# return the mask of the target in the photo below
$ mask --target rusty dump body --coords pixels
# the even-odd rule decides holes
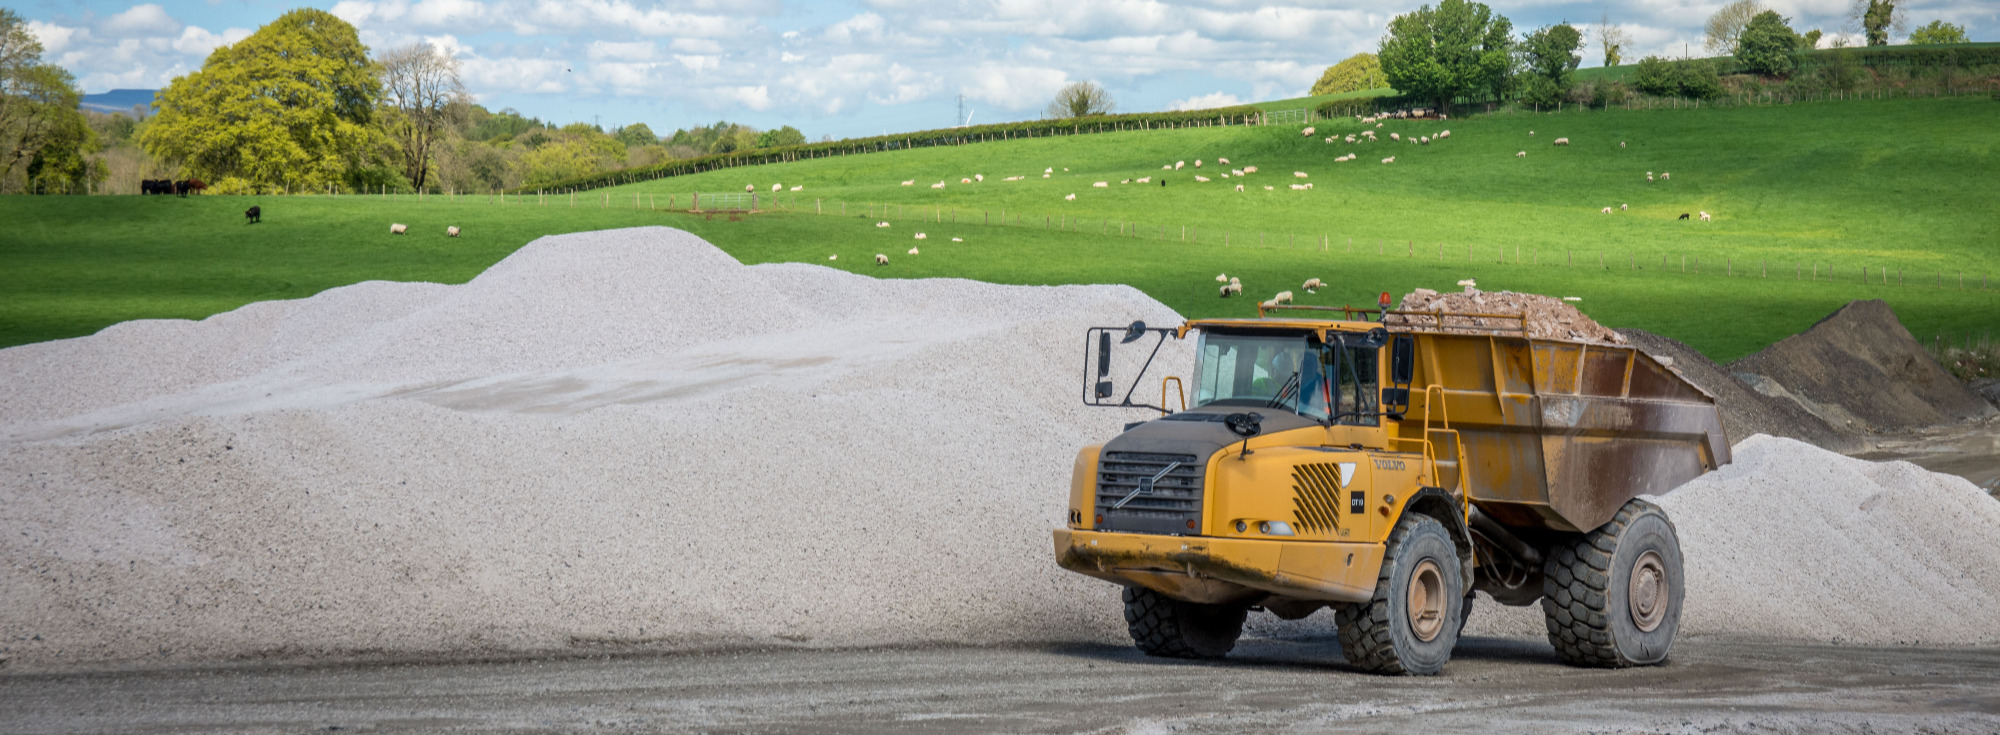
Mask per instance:
[[[1204,355],[1226,340],[1291,339],[1326,365],[1363,366],[1357,414],[1309,416],[1280,406],[1200,399],[1079,453],[1073,471],[1068,525],[1053,532],[1057,562],[1066,569],[1199,604],[1253,604],[1305,614],[1316,605],[1364,602],[1372,598],[1391,534],[1405,516],[1428,515],[1450,530],[1462,558],[1463,591],[1478,587],[1506,604],[1525,605],[1540,597],[1544,552],[1607,523],[1636,496],[1664,493],[1731,460],[1714,399],[1663,363],[1631,346],[1531,338],[1520,317],[1502,317],[1520,328],[1445,328],[1345,319],[1276,318],[1195,320],[1174,329],[1153,329],[1161,340],[1201,333]],[[1261,431],[1249,437],[1231,433],[1233,420],[1260,411]],[[1196,394],[1218,371],[1197,365]],[[1090,352],[1109,356],[1109,339],[1097,337]],[[1239,375],[1250,361],[1230,363]]]
[[[1464,449],[1463,467],[1467,500],[1505,526],[1586,532],[1606,522],[1629,498],[1665,492],[1729,461],[1730,451],[1713,398],[1652,357],[1631,346],[1531,339],[1515,335],[1416,333],[1416,367],[1407,417],[1432,416],[1434,426],[1447,416]],[[1408,417],[1398,425],[1404,438],[1420,438]]]

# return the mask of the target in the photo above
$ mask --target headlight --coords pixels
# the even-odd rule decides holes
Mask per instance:
[[[1286,536],[1295,536],[1294,531],[1287,523],[1280,521],[1264,521],[1259,523],[1258,527],[1260,532],[1267,535]]]

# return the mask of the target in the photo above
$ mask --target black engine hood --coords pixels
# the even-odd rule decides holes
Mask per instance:
[[[1193,409],[1138,425],[1106,443],[1102,451],[1177,454],[1192,454],[1202,461],[1225,446],[1242,441],[1243,437],[1232,432],[1222,420],[1230,414],[1255,412],[1262,415],[1260,436],[1302,428],[1322,425],[1316,421],[1281,408],[1261,408],[1216,406]]]

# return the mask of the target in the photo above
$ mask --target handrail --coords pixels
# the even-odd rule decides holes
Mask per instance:
[[[1258,318],[1269,318],[1271,312],[1282,311],[1339,311],[1349,320],[1360,314],[1363,321],[1367,321],[1367,315],[1376,315],[1375,321],[1380,322],[1387,316],[1428,317],[1436,321],[1431,324],[1424,324],[1414,321],[1406,321],[1394,326],[1411,328],[1411,331],[1434,332],[1450,329],[1508,331],[1528,333],[1527,313],[1493,314],[1486,313],[1408,310],[1390,310],[1310,305],[1276,304],[1267,304],[1260,302],[1258,306]],[[1497,319],[1518,322],[1517,325],[1447,324],[1447,319],[1469,320],[1484,319]]]
[[[1181,411],[1185,412],[1187,408],[1187,401],[1184,383],[1178,376],[1164,376],[1161,381],[1161,401],[1160,405],[1163,415],[1171,413],[1166,407],[1167,403],[1167,382],[1172,381],[1176,386],[1176,390],[1181,400]]]

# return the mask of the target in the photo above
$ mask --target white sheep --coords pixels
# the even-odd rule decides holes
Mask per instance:
[[[1621,203],[1620,208],[1621,211],[1629,211],[1629,205]]]
[[[927,233],[919,232],[914,234],[914,239],[919,240],[923,240],[927,239]]]
[[[951,241],[955,243],[962,243],[963,239],[958,237],[954,237]]]
[[[1300,191],[1308,189],[1305,185],[1296,184],[1292,184],[1288,186],[1291,190]]]
[[[1565,137],[1560,137],[1554,140],[1552,145],[1559,146],[1566,146],[1570,144],[1570,140]]]
[[[1212,180],[1208,178],[1197,174],[1194,178],[1196,182],[1206,183]]]
[[[1312,136],[1316,132],[1316,128],[1308,126],[1302,130],[1302,135],[1308,137]]]
[[[1395,157],[1391,156],[1393,157],[1388,157],[1381,160],[1381,163],[1385,164],[1389,164],[1394,163]]]
[[[407,225],[396,223],[391,223],[390,232],[397,235],[405,234],[407,230]]]
[[[462,231],[456,226],[448,226],[447,233],[449,237],[458,237]]]
[[[1004,178],[1003,181],[1018,181],[1023,179],[1026,177],[1016,175],[1018,176],[1013,176]]]
[[[1262,188],[1266,191],[1274,191],[1274,187],[1272,186],[1265,186]]]
[[[1228,283],[1230,279],[1226,274],[1218,274],[1215,280],[1221,283]]]
[[[1174,166],[1170,165],[1163,165],[1161,170],[1174,170]]]
[[[1614,211],[1608,206],[1601,209],[1601,213],[1606,214],[1610,214]]]
[[[1065,201],[1075,201],[1076,195],[1072,193],[1065,196]]]
[[[1447,129],[1440,132],[1435,138],[1449,138],[1452,132]]]
[[[1292,291],[1281,291],[1272,298],[1271,302],[1277,304],[1289,303],[1294,300]]]
[[[1173,169],[1178,170],[1182,169],[1185,165],[1186,162],[1184,161],[1178,161],[1173,164]]]
[[[1044,172],[1046,174],[1053,174],[1053,167],[1047,167]]]
[[[1535,135],[1535,131],[1530,130],[1528,133],[1531,137]]]
[[[1302,286],[1303,289],[1310,293],[1319,288],[1325,286],[1321,279],[1316,277],[1306,280]]]
[[[832,261],[837,260],[837,254],[829,256],[829,260]]]
[[[879,228],[887,228],[891,226],[890,222],[882,221],[875,225]]]
[[[1670,173],[1662,172],[1660,176],[1661,180],[1666,180],[1670,179]]]
[[[1699,214],[1699,219],[1704,222],[1711,221],[1711,215],[1705,211],[1701,211]]]
[[[961,177],[961,184],[969,184],[974,182],[969,177]]]
[[[1390,136],[1392,140],[1400,141],[1401,137],[1399,133],[1391,132]]]
[[[1149,177],[1143,177],[1136,179],[1136,182],[1141,184],[1150,183],[1152,177],[1148,176]]]
[[[1218,178],[1230,178],[1230,173],[1221,173]]]
[[[983,182],[983,174],[975,174],[973,179],[978,182]]]
[[[1626,147],[1626,142],[1622,141],[1618,144],[1621,149]]]
[[[1045,173],[1041,176],[1046,179],[1051,178],[1052,175],[1048,173]]]
[[[1517,158],[1523,158],[1527,155],[1526,151],[1519,151],[1516,155]]]
[[[1203,160],[1197,159],[1194,163],[1195,168],[1201,168],[1203,165]]]
[[[774,183],[771,188],[771,191],[775,193],[783,190],[783,187],[781,183]]]
[[[1092,188],[1108,188],[1109,185],[1107,181],[1100,181],[1092,183]]]
[[[1247,166],[1242,169],[1247,174],[1252,173],[1256,173],[1258,170],[1258,168],[1254,166]]]
[[[1229,159],[1225,158],[1217,158],[1218,163],[1225,165],[1229,165],[1230,163]]]
[[[1653,174],[1649,172],[1647,175],[1646,179],[1648,182],[1652,182],[1655,180]]]
[[[754,184],[747,184],[745,189],[746,193],[755,193],[755,188]]]
[[[1476,279],[1465,279],[1457,282],[1457,285],[1461,287],[1472,288],[1476,288]]]
[[[1226,284],[1219,288],[1219,298],[1228,298],[1231,294],[1230,287]]]
[[[1246,174],[1242,169],[1232,169],[1231,173],[1235,175],[1240,177]]]
[[[1240,277],[1230,277],[1229,281],[1231,284],[1235,284],[1240,285]]]
[[[1566,296],[1561,299],[1566,302],[1579,302],[1582,300],[1581,297],[1573,296]]]
[[[1344,139],[1345,142],[1349,144],[1353,144],[1357,142],[1356,136],[1352,135],[1347,135]]]
[[[941,190],[945,188],[947,184],[941,180],[931,185],[931,188]]]
[[[913,178],[912,180],[905,180],[900,183],[901,186],[913,186],[915,182]]]
[[[789,191],[794,192],[798,192],[802,191],[803,187],[802,185],[796,185],[789,188]]]
[[[1235,191],[1239,193],[1243,193],[1245,189],[1242,184],[1236,184],[1235,187]]]
[[[1308,174],[1304,172],[1300,171],[1295,171],[1294,174],[1295,178],[1308,178]]]
[[[1431,138],[1425,136],[1419,138],[1422,145],[1427,145],[1431,142]]]
[[[879,253],[875,255],[875,262],[879,265],[886,265],[889,261],[888,257],[884,254]]]
[[[914,256],[919,255],[919,248],[914,247],[907,251],[909,255]]]

